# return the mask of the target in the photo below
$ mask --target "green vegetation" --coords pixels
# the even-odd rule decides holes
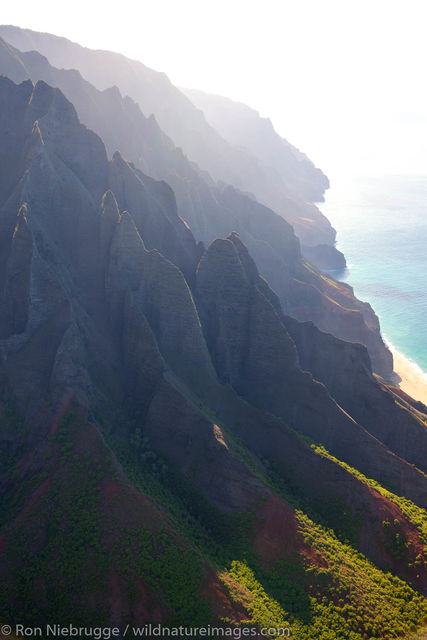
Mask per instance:
[[[337,534],[330,528],[317,524],[302,511],[297,509],[298,527],[310,552],[282,558],[269,568],[263,567],[260,559],[251,547],[250,538],[255,515],[251,514],[239,519],[221,514],[204,499],[175,467],[150,450],[148,441],[137,431],[131,437],[131,448],[122,441],[112,443],[131,481],[165,509],[174,528],[215,567],[231,599],[247,611],[246,624],[259,626],[289,626],[297,640],[316,638],[323,640],[361,640],[367,638],[393,638],[411,631],[427,616],[426,601],[402,580],[382,571],[343,540],[356,541],[362,517],[342,517],[341,505],[337,503],[329,516],[329,520],[336,518]],[[245,463],[268,485],[294,503],[298,502],[296,488],[289,499],[289,487],[269,465],[257,465],[252,455],[239,440],[221,425],[227,435],[227,440]],[[311,505],[311,513],[316,514],[315,507]]]
[[[214,507],[172,463],[150,449],[147,441],[137,430],[130,438],[129,444],[122,440],[109,439],[128,477],[139,490],[166,511],[173,529],[201,551],[209,561],[220,564],[226,562],[237,549],[242,556],[246,552],[247,540],[253,522],[253,513],[241,514],[227,516]]]
[[[1,409],[0,418],[0,436],[1,440],[0,453],[0,474],[4,483],[8,490],[0,501],[0,527],[18,514],[24,503],[27,493],[42,483],[45,478],[45,472],[32,473],[31,477],[21,478],[18,463],[30,446],[25,439],[29,432],[29,428],[21,417],[17,408],[15,398],[11,395]]]
[[[238,561],[232,561],[230,567],[223,577],[223,582],[228,588],[235,602],[245,605],[250,615],[250,622],[259,628],[266,627],[289,627],[285,612],[278,602],[271,596],[267,592],[251,568],[246,562]],[[239,586],[233,590],[231,580]],[[252,596],[248,600],[246,591]],[[242,595],[242,586],[244,590]]]
[[[101,607],[92,607],[81,600],[81,594],[92,588],[96,593],[102,591],[108,564],[98,520],[99,482],[110,469],[89,453],[84,454],[76,450],[75,439],[82,427],[74,413],[69,412],[60,423],[56,436],[51,439],[52,455],[49,476],[44,478],[44,483],[34,482],[32,487],[25,483],[28,514],[23,526],[16,524],[8,541],[8,560],[16,580],[3,584],[0,594],[0,612],[5,619],[10,619],[13,605],[13,619],[35,624],[49,619],[64,622],[74,619],[94,623],[105,623],[106,619]]]
[[[375,480],[368,478],[356,469],[336,458],[331,454],[322,446],[312,445],[312,448],[318,453],[328,458],[338,464],[366,484],[374,489],[383,496],[397,505],[405,516],[418,530],[425,544],[427,544],[427,512],[423,509],[419,507],[409,500],[401,496],[398,496],[385,488]]]
[[[342,638],[390,638],[405,634],[414,629],[427,615],[427,604],[425,599],[399,578],[380,570],[363,556],[348,545],[344,544],[300,512],[297,513],[300,530],[304,537],[305,542],[313,548],[322,560],[321,566],[312,566],[309,571],[313,577],[310,593],[313,608],[313,620],[320,617],[330,620],[329,628],[341,633],[333,637]]]
[[[22,450],[22,445],[18,448],[16,443],[18,435],[25,436],[26,430],[24,423],[17,410],[15,400],[11,396],[8,401],[2,406],[0,414],[0,435],[2,438],[2,445],[0,448],[0,473],[6,473],[15,462],[19,459],[19,455]]]
[[[204,576],[203,559],[199,551],[182,540],[178,542],[176,533],[160,516],[155,507],[142,505],[123,482],[114,468],[110,452],[94,429],[70,410],[61,421],[56,434],[50,438],[50,450],[47,463],[49,471],[43,482],[25,482],[21,505],[27,513],[23,525],[16,524],[7,542],[8,561],[15,580],[2,585],[0,592],[0,615],[8,621],[18,620],[31,625],[49,622],[100,625],[108,624],[108,592],[113,570],[128,588],[129,606],[136,606],[142,589],[152,606],[162,604],[173,625],[192,621],[202,623],[210,617],[209,605],[198,594]],[[112,483],[119,488],[119,500],[105,508],[105,484]],[[147,467],[154,486],[158,472],[162,473],[154,454]],[[119,513],[127,503],[129,512]]]
[[[277,464],[273,461],[255,457],[235,433],[219,420],[218,417],[201,405],[199,405],[206,415],[220,426],[223,433],[227,435],[228,442],[238,456],[247,466],[255,476],[281,496],[294,507],[301,510],[311,517],[314,521],[322,524],[325,528],[332,529],[339,539],[346,543],[349,543],[357,548],[360,530],[363,520],[363,513],[352,514],[344,502],[328,495],[315,498],[307,495],[296,479],[296,475],[292,464],[288,464],[285,477],[283,470],[279,471]],[[283,422],[284,427],[295,434],[298,438],[313,448],[317,447],[311,438],[296,431]],[[409,500],[408,504],[418,509]]]
[[[408,635],[410,636],[405,636],[405,640],[427,640],[427,627],[423,627],[425,628],[420,629],[416,632],[413,634]]]
[[[345,502],[328,494],[315,497],[308,495],[298,482],[291,466],[286,469],[286,477],[283,471],[279,470],[277,464],[267,460],[263,460],[266,473],[264,481],[277,493],[296,509],[303,511],[314,521],[322,525],[326,529],[330,529],[343,542],[358,548],[360,529],[363,522],[363,513],[352,514]]]
[[[385,544],[386,547],[392,554],[397,560],[403,559],[406,554],[408,546],[401,534],[398,532],[394,533],[392,529],[390,521],[386,520],[382,524],[386,539]],[[400,528],[400,523],[397,519],[394,522],[394,527]]]
[[[324,640],[359,640],[366,638],[394,638],[410,632],[427,616],[427,607],[424,599],[398,578],[382,572],[360,555],[331,537],[302,514],[298,514],[298,520],[306,542],[318,552],[325,565],[320,567],[308,562],[299,565],[281,561],[277,562],[274,569],[260,574],[246,562],[234,561],[223,577],[224,584],[229,584],[230,578],[235,582],[228,591],[236,603],[250,603],[247,609],[250,615],[250,622],[259,626],[289,626],[297,640],[310,640],[315,637]]]
[[[163,603],[171,613],[169,624],[174,625],[186,624],[190,621],[196,625],[202,625],[209,619],[210,610],[207,602],[201,599],[198,593],[203,575],[203,559],[192,547],[186,546],[178,547],[174,536],[166,528],[162,528],[154,534],[143,527],[133,529],[128,528],[123,534],[114,541],[113,554],[116,560],[119,572],[128,579],[130,584],[139,576],[143,583],[156,594],[155,604]]]
[[[300,529],[306,543],[316,552],[320,565],[308,560],[288,562],[283,560],[278,561],[273,569],[262,572],[255,558],[253,566],[250,562],[234,561],[223,575],[223,581],[229,588],[229,592],[236,603],[245,604],[250,616],[250,622],[259,626],[289,626],[297,640],[309,640],[316,638],[323,640],[359,640],[367,638],[395,638],[413,631],[421,621],[427,617],[427,605],[425,599],[400,579],[380,570],[349,546],[344,545],[321,527],[314,524],[300,511],[297,515]]]
[[[129,601],[130,616],[143,588],[147,594],[147,610],[161,605],[170,625],[187,624],[202,625],[213,620],[209,604],[200,594],[207,562],[214,567],[230,599],[247,612],[246,624],[261,627],[289,627],[297,640],[360,640],[398,637],[414,630],[427,615],[426,601],[403,581],[379,569],[343,540],[353,541],[359,525],[358,519],[344,518],[339,532],[340,504],[336,504],[328,520],[336,519],[337,533],[308,516],[305,508],[295,510],[301,543],[300,551],[291,553],[284,548],[284,556],[265,566],[252,548],[251,535],[257,520],[256,511],[230,516],[222,514],[205,499],[176,467],[153,451],[141,432],[135,429],[125,438],[110,437],[109,441],[131,483],[163,510],[167,520],[148,502],[141,503],[123,479],[101,438],[90,433],[91,426],[69,411],[50,442],[51,450],[47,456],[49,473],[32,487],[39,495],[22,527],[17,526],[8,542],[7,554],[16,576],[14,583],[2,585],[0,592],[0,614],[4,620],[18,619],[33,624],[49,619],[105,624],[107,612],[106,596],[113,568]],[[277,493],[297,506],[298,488],[283,480],[268,463],[261,465],[236,437],[231,444],[245,463]],[[119,515],[123,505],[123,493],[111,497],[105,508],[105,484],[111,482],[127,496],[129,512]],[[405,509],[417,520],[423,515],[408,501],[404,501]],[[391,543],[397,554],[402,553],[401,544],[394,534]],[[385,521],[384,530],[396,528]],[[144,514],[136,515],[137,504]]]

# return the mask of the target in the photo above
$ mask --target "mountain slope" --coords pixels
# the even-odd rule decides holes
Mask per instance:
[[[99,89],[104,90],[116,85],[124,95],[128,95],[137,102],[145,115],[154,114],[162,129],[189,158],[211,174],[213,178],[235,186],[241,190],[254,195],[258,200],[279,213],[292,223],[304,246],[328,245],[331,249],[323,254],[321,267],[325,266],[325,258],[330,257],[327,268],[341,268],[343,264],[342,255],[334,250],[335,232],[328,221],[315,206],[307,202],[308,191],[306,187],[301,190],[301,180],[314,185],[316,199],[320,198],[328,181],[310,164],[293,163],[292,172],[288,173],[287,179],[245,149],[232,146],[208,124],[203,113],[178,89],[172,85],[165,74],[153,71],[141,63],[112,52],[90,50],[63,38],[10,26],[1,26],[0,36],[17,48],[24,51],[35,50],[46,56],[54,66],[67,69],[78,69],[86,79]],[[309,257],[314,258],[318,254],[311,249]]]
[[[192,89],[182,88],[182,92],[204,113],[208,121],[228,142],[234,146],[246,148],[268,166],[272,171],[276,171],[286,183],[288,189],[296,197],[303,197],[308,201],[314,202],[321,201],[325,190],[330,186],[327,179],[305,155],[284,139],[277,134],[269,118],[263,118],[253,109],[242,103],[236,102],[224,97],[210,94]]]
[[[23,54],[1,41],[0,46],[0,71],[18,81],[25,75],[35,80],[40,79],[60,87],[75,106],[83,122],[92,128],[105,140],[108,152],[112,154],[118,148],[138,167],[158,179],[166,180],[172,187],[177,197],[178,212],[189,224],[197,239],[207,244],[219,236],[226,236],[236,229],[253,255],[261,271],[279,295],[282,304],[288,313],[302,320],[313,320],[322,330],[330,332],[346,340],[361,342],[367,346],[376,372],[388,379],[392,379],[392,357],[381,338],[378,320],[369,306],[356,300],[349,287],[323,276],[302,260],[299,248],[292,229],[280,216],[231,187],[219,187],[184,156],[162,132],[153,118],[146,119],[138,107],[129,98],[123,99],[116,89],[98,91],[76,72],[54,69],[47,60],[35,52]],[[17,60],[21,64],[17,72]]]
[[[171,625],[248,624],[254,627],[290,625],[297,638],[328,637],[332,628],[337,638],[389,638],[412,629],[425,618],[426,571],[422,558],[425,546],[425,513],[323,451],[321,444],[348,448],[359,466],[381,460],[385,465],[377,471],[400,484],[395,488],[424,502],[426,477],[367,433],[336,405],[323,385],[301,371],[295,346],[285,327],[277,301],[237,236],[214,241],[195,267],[193,293],[184,273],[200,250],[178,216],[170,187],[141,175],[118,154],[109,162],[101,139],[78,122],[74,108],[59,91],[42,82],[17,84],[0,78],[0,129],[2,161],[10,160],[0,190],[1,253],[1,286],[8,311],[2,324],[0,382],[1,491],[0,570],[3,587],[0,596],[0,615],[4,620],[43,625],[53,619],[62,624],[118,625],[160,622]],[[312,447],[296,430],[307,431],[299,417],[292,428],[260,406],[260,396],[242,400],[233,387],[246,394],[255,371],[260,380],[305,387],[312,396],[297,403],[301,410],[324,415],[316,427],[318,445]],[[236,308],[230,316],[226,301],[215,293],[222,288]],[[133,207],[132,212],[121,211],[120,200]],[[228,261],[215,254],[226,249]]]
[[[262,117],[256,111],[245,105],[226,98],[190,89],[180,89],[205,115],[207,120],[224,139],[234,147],[246,150],[259,160],[283,185],[283,190],[297,202],[303,200],[310,202],[323,201],[323,193],[329,186],[329,182],[322,172],[301,152],[277,134],[270,120]],[[283,195],[276,200],[261,198],[264,202],[283,215],[294,227],[301,242],[303,254],[312,262],[322,269],[344,269],[346,264],[344,256],[334,248],[335,233],[331,228],[329,237],[319,236],[318,225],[329,226],[327,220],[323,220],[321,212],[314,207],[299,211],[296,206],[287,209],[286,200]]]

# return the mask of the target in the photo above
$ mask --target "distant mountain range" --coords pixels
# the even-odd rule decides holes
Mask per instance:
[[[342,260],[333,247],[334,231],[312,202],[321,198],[328,179],[301,153],[277,135],[271,125],[246,106],[223,99],[173,87],[165,76],[114,53],[87,50],[60,37],[0,26],[0,496],[0,619],[6,623],[116,625],[152,623],[265,627],[288,626],[296,638],[392,638],[412,631],[426,619],[427,451],[427,409],[396,388],[391,355],[382,340],[378,320],[370,306],[357,300],[350,288],[317,269],[307,258]]]
[[[285,309],[301,320],[314,320],[322,330],[331,332],[344,339],[363,343],[368,347],[375,370],[388,380],[392,373],[392,358],[380,335],[378,321],[369,306],[357,300],[348,286],[335,283],[315,271],[304,262],[292,228],[278,215],[229,185],[218,185],[210,176],[188,160],[161,131],[153,118],[145,118],[138,107],[128,98],[123,99],[117,89],[98,91],[75,72],[55,69],[38,52],[21,53],[3,41],[0,52],[0,71],[17,82],[25,78],[40,79],[60,88],[69,100],[73,102],[82,121],[103,137],[110,155],[118,149],[140,169],[156,179],[164,179],[171,185],[177,198],[178,212],[188,223],[197,239],[207,244],[217,237],[237,231],[255,259],[261,271],[278,294]],[[101,58],[98,64],[104,69],[106,65]],[[140,92],[140,81],[135,84]],[[184,103],[189,101],[182,95]]]
[[[111,52],[91,50],[62,38],[13,27],[1,27],[0,34],[6,41],[22,51],[36,50],[45,56],[53,66],[66,69],[76,69],[95,87],[102,90],[117,86],[123,95],[132,98],[147,117],[153,114],[162,129],[186,155],[214,178],[250,194],[292,223],[303,245],[311,248],[310,259],[315,246],[322,268],[342,268],[345,264],[342,254],[322,246],[334,247],[335,233],[329,222],[311,202],[322,200],[324,191],[329,185],[327,178],[303,155],[281,138],[270,128],[267,139],[263,130],[263,145],[243,144],[257,136],[257,120],[253,130],[242,131],[242,135],[229,135],[229,127],[218,126],[218,121],[214,117],[214,128],[209,124],[199,107],[200,95],[193,93],[189,99],[199,96],[194,105],[178,88],[172,85],[165,74],[153,71],[140,63]],[[236,119],[246,124],[247,120],[240,112]],[[229,114],[233,118],[232,102],[228,100]],[[209,108],[207,112],[209,122],[213,111]],[[273,165],[271,154],[276,156]],[[201,108],[207,108],[203,102]]]

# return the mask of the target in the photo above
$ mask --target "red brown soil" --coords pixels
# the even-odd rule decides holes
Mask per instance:
[[[54,420],[53,421],[50,430],[50,435],[55,436],[57,432],[60,423],[68,411],[72,408],[75,397],[74,393],[70,390],[66,389],[64,393],[64,398]]]
[[[167,608],[155,601],[152,595],[147,588],[142,579],[137,578],[134,584],[136,594],[135,603],[130,605],[127,598],[122,597],[127,590],[116,569],[112,567],[109,589],[109,593],[110,625],[116,625],[121,624],[123,620],[130,618],[137,624],[143,625],[147,623],[153,623],[153,624],[166,622],[170,617],[170,613]]]
[[[200,591],[200,596],[208,601],[211,607],[214,617],[218,619],[223,618],[228,618],[230,622],[240,624],[250,618],[243,605],[233,602],[227,588],[222,582],[214,570],[210,567],[206,567],[206,577],[202,584]],[[239,588],[238,584],[235,588]]]
[[[110,478],[107,478],[104,483],[103,490],[106,501],[109,502],[113,500],[118,495],[120,491],[118,483]]]
[[[391,567],[392,571],[410,582],[422,593],[427,594],[427,565],[420,566],[418,570],[408,567],[408,562],[413,562],[420,553],[424,560],[425,545],[418,530],[404,515],[398,505],[392,502],[372,488],[368,487],[369,495],[374,505],[374,509],[377,516],[377,521],[382,522],[386,521],[390,522],[389,531],[389,536],[393,537],[398,533],[409,545],[407,551],[402,559],[398,559],[386,548],[387,539],[385,531],[377,531],[373,531],[372,523],[368,521],[363,522],[360,535],[361,542],[364,536],[367,540],[377,540],[378,556],[377,560]]]
[[[48,490],[54,473],[57,456],[54,456],[51,467],[51,471],[48,477],[29,495],[28,500],[24,507],[8,525],[6,530],[0,536],[0,556],[4,553],[8,536],[15,526],[20,524],[27,517],[29,513],[35,509]],[[58,429],[59,424],[71,407],[73,402],[74,396],[72,392],[67,390],[64,399],[58,412],[50,427],[50,435],[54,436]],[[29,459],[23,465],[21,473],[24,474],[29,467]]]
[[[294,510],[282,499],[272,493],[258,510],[255,525],[255,535],[252,542],[252,546],[259,554],[266,569],[270,568],[280,559],[294,559],[297,554],[309,559],[311,565],[322,567],[327,566],[326,560],[320,557],[317,552],[306,544],[299,530]]]
[[[40,501],[47,492],[51,481],[51,476],[47,477],[31,495],[28,502],[24,507],[10,523],[7,528],[0,537],[0,555],[4,554],[6,547],[7,539],[14,527],[20,524],[27,516],[38,505]]]

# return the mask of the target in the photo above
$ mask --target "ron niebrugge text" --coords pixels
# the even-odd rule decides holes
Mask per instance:
[[[269,638],[292,637],[289,627],[267,627],[260,629],[252,627],[216,627],[212,626],[202,627],[179,626],[175,627],[165,627],[159,624],[148,624],[138,627],[127,624],[125,628],[113,627],[87,627],[70,625],[48,624],[43,627],[28,627],[22,624],[17,624],[13,626],[3,625],[0,630],[2,637],[9,636],[13,634],[19,638],[81,638],[92,638],[96,640],[110,640],[114,638],[139,637],[148,638],[152,637],[165,638],[171,637],[180,638],[198,638],[202,637],[213,638],[232,638],[238,640],[242,638],[250,638],[264,637]]]

